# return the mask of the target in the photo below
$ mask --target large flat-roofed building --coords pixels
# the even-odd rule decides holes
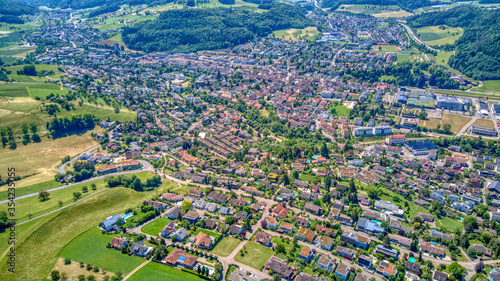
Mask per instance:
[[[487,127],[481,126],[472,125],[471,128],[471,133],[474,134],[488,136],[498,136],[498,131],[494,128]]]
[[[464,111],[465,109],[465,103],[463,99],[462,98],[452,97],[445,97],[439,96],[435,99],[437,100],[436,107],[437,108],[451,110],[460,111]]]
[[[407,149],[414,155],[426,155],[430,153],[432,151],[437,151],[438,147],[434,144],[428,141],[420,141],[416,142],[411,142],[406,144]]]
[[[374,127],[358,127],[353,130],[353,134],[355,137],[364,136],[377,136],[390,135],[392,132],[392,127],[390,126],[376,126]]]

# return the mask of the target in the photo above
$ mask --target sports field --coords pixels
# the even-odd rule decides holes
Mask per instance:
[[[417,36],[428,45],[435,46],[435,45],[439,46],[447,44],[452,44],[462,36],[463,32],[463,28],[457,28],[445,26],[426,26],[428,27],[417,28]]]

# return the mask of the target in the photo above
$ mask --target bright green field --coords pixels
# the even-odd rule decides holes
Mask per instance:
[[[500,93],[500,80],[489,80],[487,81],[482,81],[482,86],[473,89],[473,91],[475,91],[489,93]]]
[[[202,232],[210,236],[215,238],[215,241],[217,241],[221,235],[221,234],[204,229],[199,229],[192,234],[195,236],[200,232]]]
[[[16,274],[7,273],[8,266],[5,257],[0,264],[0,279],[33,280],[45,279],[49,274],[58,257],[62,257],[68,255],[73,256],[78,262],[78,258],[89,258],[89,262],[98,265],[101,259],[98,255],[79,249],[77,245],[81,242],[81,246],[90,248],[95,252],[105,253],[105,245],[96,243],[92,238],[92,244],[86,244],[88,240],[81,238],[74,243],[75,239],[88,230],[96,228],[98,224],[111,215],[122,213],[128,208],[136,207],[143,202],[164,193],[170,185],[166,184],[152,191],[146,192],[139,192],[120,187],[109,189],[78,203],[59,212],[52,218],[48,219],[45,223],[30,231],[25,241],[17,243],[16,259],[17,263]],[[138,258],[136,263],[128,260],[132,257],[124,256],[128,259],[121,264],[108,259],[103,267],[115,272],[124,267],[129,268],[145,260]]]
[[[437,221],[436,222],[436,227],[442,227],[443,230],[451,231],[455,231],[457,229],[463,228],[463,223],[460,222],[455,219],[449,218],[450,217],[445,217]]]
[[[242,240],[228,236],[226,236],[215,246],[211,252],[212,254],[224,257],[228,256],[239,244]]]
[[[243,263],[259,270],[263,267],[270,257],[274,255],[274,251],[266,247],[253,242],[247,242],[245,246],[247,251],[243,256],[239,255],[243,252],[243,248],[235,257],[235,261]]]
[[[69,257],[72,261],[78,262],[82,261],[85,263],[89,263],[112,272],[122,272],[124,275],[128,273],[144,262],[144,259],[136,256],[130,256],[123,254],[119,251],[111,248],[107,248],[106,245],[111,242],[113,235],[102,234],[100,229],[98,227],[94,227],[89,230],[76,237],[59,252],[58,256],[65,258]]]
[[[141,228],[141,231],[144,233],[155,236],[158,236],[160,232],[171,220],[161,217],[160,217],[147,224]]]
[[[187,272],[179,270],[163,264],[152,262],[150,262],[144,266],[132,275],[128,280],[204,280],[197,276],[198,275],[191,274]]]
[[[438,46],[446,44],[452,44],[461,37],[463,33],[463,29],[461,28],[446,27],[445,29],[440,29],[439,26],[430,26],[426,27],[418,28],[417,32],[421,40],[427,44],[432,46],[436,45]]]
[[[329,109],[335,108],[336,109],[336,113],[334,115],[335,117],[344,116],[349,116],[350,111],[351,110],[341,104],[340,104],[336,106],[335,107],[334,103],[331,103]]]

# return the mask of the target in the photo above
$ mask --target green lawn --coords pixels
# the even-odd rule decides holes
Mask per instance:
[[[159,235],[160,231],[169,223],[172,221],[166,218],[160,217],[143,226],[141,229],[142,232],[147,234],[156,236]]]
[[[483,92],[488,93],[493,93],[500,94],[500,80],[490,80],[486,81],[482,81],[482,86],[473,89],[473,91]]]
[[[235,260],[242,263],[257,269],[261,270],[270,257],[274,255],[274,251],[271,249],[253,242],[247,242],[244,248],[235,256]],[[246,248],[247,253],[242,256],[241,254]]]
[[[212,254],[224,257],[228,256],[239,244],[241,240],[228,236],[226,236],[215,246],[211,252]]]
[[[68,257],[75,262],[83,261],[85,263],[89,263],[112,272],[122,272],[124,275],[128,273],[144,262],[144,259],[136,256],[129,256],[120,252],[120,251],[106,247],[107,244],[111,242],[113,235],[102,234],[100,229],[94,226],[93,228],[83,233],[74,239],[59,252],[58,256],[64,258]]]
[[[119,213],[123,213],[126,209],[140,205],[143,202],[164,193],[166,189],[164,186],[148,192],[138,192],[121,187],[117,187],[105,191],[99,194],[82,201],[75,205],[63,210],[36,229],[32,231],[25,241],[17,243],[16,254],[16,273],[12,274],[7,271],[9,267],[6,263],[6,258],[3,259],[0,266],[0,279],[4,280],[8,279],[25,280],[39,280],[47,278],[56,261],[57,257],[61,256],[59,252],[81,234],[92,228],[96,228],[97,225],[109,216]],[[106,267],[121,266],[108,260]],[[76,247],[72,246],[75,252],[65,252],[68,254],[78,254]],[[95,242],[92,247],[96,247]],[[99,247],[96,251],[101,251]]]
[[[204,280],[197,276],[198,275],[191,274],[187,272],[179,270],[163,264],[152,262],[151,261],[132,275],[128,280]]]
[[[281,30],[273,31],[273,35],[278,38],[282,38],[285,40],[294,42],[304,40],[310,40],[316,35],[320,33],[316,27],[307,27],[303,29],[297,29],[293,28]]]
[[[441,219],[436,221],[436,226],[437,228],[441,228],[444,230],[453,232],[454,231],[457,229],[463,228],[463,223],[456,220],[448,217],[445,217]]]
[[[335,109],[335,114],[332,114],[336,117],[343,116],[349,116],[350,110],[345,106],[341,104],[337,105],[334,105],[336,104],[332,102],[329,107],[330,111],[333,109]]]

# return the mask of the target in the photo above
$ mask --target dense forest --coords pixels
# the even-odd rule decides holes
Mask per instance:
[[[153,5],[162,5],[168,3],[173,2],[173,0],[117,0],[119,1],[113,0],[21,0],[33,5],[39,6],[44,5],[53,8],[60,8],[64,9],[68,8],[79,9],[93,8],[105,5],[121,5],[125,4],[132,5],[139,5],[144,4],[152,6]],[[6,0],[0,0],[1,2]],[[0,3],[0,7],[2,6]]]
[[[147,52],[161,51],[168,52],[188,52],[225,48],[245,43],[256,37],[266,36],[274,30],[290,28],[303,28],[313,23],[305,17],[303,12],[288,4],[274,3],[269,11],[264,13],[257,13],[240,8],[192,9],[174,10],[163,12],[158,19],[136,24],[131,27],[126,27],[123,32],[123,41],[130,48]]]
[[[51,137],[54,138],[73,132],[81,130],[93,129],[95,126],[95,121],[93,116],[89,114],[83,115],[72,115],[71,117],[57,118],[52,119],[51,121],[46,123],[46,127],[50,132]]]
[[[119,10],[120,8],[120,6],[118,4],[114,3],[108,3],[96,9],[91,11],[89,14],[89,18],[98,16],[104,14],[114,12]]]
[[[358,78],[369,81],[372,83],[378,81],[383,76],[394,76],[394,78],[389,78],[384,82],[395,84],[401,86],[406,86],[424,88],[428,86],[434,86],[443,89],[458,89],[460,85],[457,81],[451,79],[451,74],[447,72],[441,67],[437,65],[432,65],[426,62],[422,63],[407,62],[403,62],[380,70],[363,70],[361,69],[346,73]],[[426,79],[424,70],[430,73],[427,79]]]
[[[450,66],[460,71],[469,77],[480,80],[500,79],[500,10],[490,10],[467,5],[454,8],[444,12],[425,13],[411,18],[408,21],[411,26],[415,28],[426,26],[446,25],[453,27],[461,27],[465,30],[463,36],[455,42],[456,54],[451,57],[449,61]]]
[[[29,14],[35,14],[38,9],[30,5],[19,3],[12,1],[4,0],[0,0],[0,15],[8,15],[19,16]]]
[[[321,0],[321,7],[332,8],[332,10],[337,9],[340,5],[345,4],[358,4],[379,5],[398,5],[402,9],[411,12],[416,9],[427,6],[437,5],[441,3],[440,1],[422,0]]]

